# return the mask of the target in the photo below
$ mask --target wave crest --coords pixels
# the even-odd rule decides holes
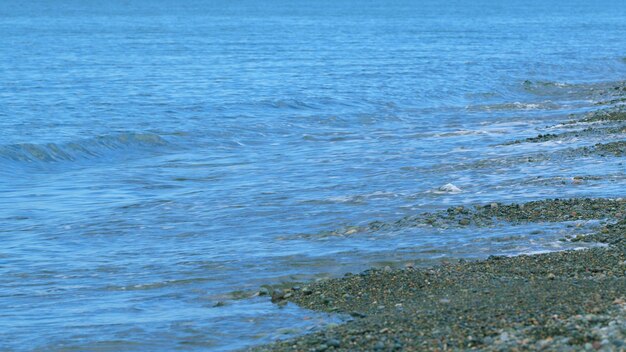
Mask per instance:
[[[0,158],[21,162],[49,162],[72,161],[94,158],[105,156],[108,152],[116,150],[141,149],[164,146],[169,143],[158,135],[149,133],[120,133],[122,134],[98,136],[93,138],[78,141],[59,144],[53,143],[40,144],[26,143],[15,144],[0,146]]]

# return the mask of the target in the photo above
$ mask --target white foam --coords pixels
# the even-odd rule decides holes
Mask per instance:
[[[448,183],[438,188],[438,190],[434,192],[437,193],[448,193],[455,194],[463,192],[461,191],[463,190],[451,183]]]

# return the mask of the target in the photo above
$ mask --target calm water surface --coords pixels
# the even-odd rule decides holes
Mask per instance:
[[[622,160],[590,157],[558,162],[518,163],[521,156],[597,142],[573,139],[565,143],[501,146],[505,142],[538,134],[538,129],[559,124],[571,114],[590,111],[614,82],[626,79],[626,6],[620,1],[516,1],[317,1],[106,1],[3,1],[0,5],[0,313],[0,350],[161,350],[184,349],[233,350],[313,330],[341,319],[305,311],[293,306],[278,308],[263,297],[240,298],[264,285],[338,275],[388,263],[423,262],[451,258],[524,253],[569,248],[555,239],[586,228],[564,224],[500,226],[488,230],[419,228],[349,236],[328,236],[326,231],[463,204],[524,201],[552,197],[625,195],[626,176]],[[433,192],[448,181],[464,190],[456,195]],[[599,176],[581,187],[568,182],[574,175]]]

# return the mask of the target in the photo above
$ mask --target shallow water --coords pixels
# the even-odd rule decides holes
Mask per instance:
[[[617,158],[583,157],[565,161],[553,151],[620,138],[624,135],[529,144],[503,145],[516,139],[586,127],[561,125],[573,113],[585,113],[616,97],[614,82],[626,80],[626,9],[620,1],[575,1],[563,6],[555,1],[452,2],[444,6],[434,1],[385,3],[345,1],[200,2],[148,1],[122,2],[67,1],[61,6],[46,2],[24,3],[7,0],[0,9],[0,177],[0,346],[1,350],[150,350],[191,349],[232,350],[315,329],[341,318],[311,313],[292,306],[278,308],[263,297],[235,299],[268,284],[327,277],[392,263],[428,263],[447,258],[471,258],[573,248],[557,239],[587,229],[569,224],[498,226],[487,229],[462,228],[448,229],[417,228],[357,236],[317,236],[331,230],[463,204],[524,201],[552,197],[624,197],[624,162]],[[449,181],[463,190],[455,195],[435,191]],[[572,176],[598,176],[578,185]]]

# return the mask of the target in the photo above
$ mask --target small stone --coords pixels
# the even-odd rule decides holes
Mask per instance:
[[[599,341],[595,341],[592,343],[592,347],[597,350],[599,350],[602,346],[601,342]]]
[[[315,350],[315,351],[320,352],[326,351],[328,348],[329,347],[325,344],[320,344]]]
[[[269,289],[265,287],[263,287],[258,291],[258,295],[261,296],[269,295],[270,293]]]
[[[549,273],[547,276],[548,279],[551,280],[555,280],[556,276],[552,273]]]
[[[459,219],[459,224],[463,226],[466,226],[470,224],[470,220],[465,218],[460,220]]]
[[[313,292],[309,287],[305,287],[302,289],[302,293],[305,295],[311,295]]]
[[[271,301],[275,303],[276,302],[283,300],[285,298],[285,294],[283,290],[279,289],[277,289],[273,291],[271,297]]]
[[[367,315],[364,314],[359,312],[352,312],[349,314],[353,317],[360,318],[365,318]]]
[[[490,206],[491,209],[496,209],[498,208],[498,204],[496,203],[491,203]]]
[[[541,340],[537,343],[539,349],[545,349],[552,343],[553,339],[554,338],[549,337],[548,338]]]
[[[327,345],[334,348],[340,347],[341,344],[339,340],[333,338],[326,341]]]

